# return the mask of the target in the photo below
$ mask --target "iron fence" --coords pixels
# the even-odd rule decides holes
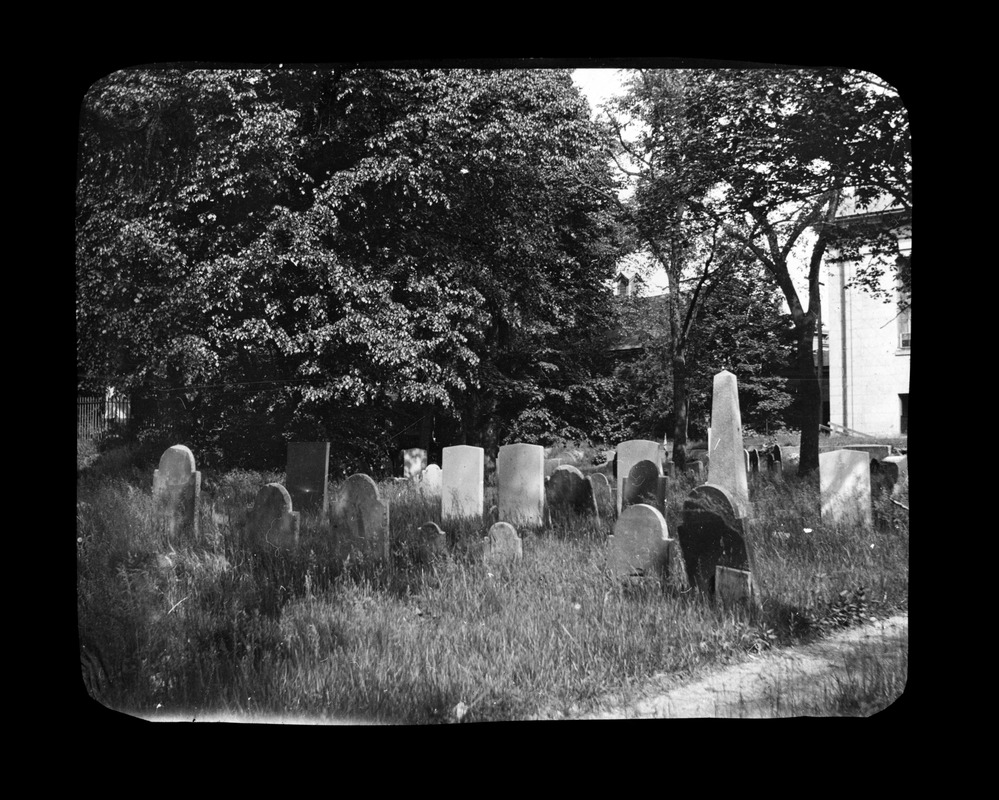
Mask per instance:
[[[78,437],[91,438],[98,436],[116,427],[127,425],[130,418],[130,405],[129,398],[125,396],[78,396],[77,421]]]

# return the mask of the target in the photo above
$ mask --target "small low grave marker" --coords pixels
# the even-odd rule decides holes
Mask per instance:
[[[865,451],[844,449],[819,453],[819,475],[822,521],[826,524],[844,524],[859,523],[871,525],[872,519],[870,456]]]
[[[428,522],[418,528],[410,546],[410,557],[413,562],[419,564],[430,564],[435,561],[446,557],[448,552],[446,534],[435,522]]]
[[[320,512],[325,514],[328,501],[328,478],[330,442],[289,442],[287,446],[287,461],[285,485],[297,511]]]
[[[714,595],[717,566],[753,572],[752,548],[741,506],[726,488],[708,483],[694,488],[684,502],[678,536],[689,582],[707,595]]]
[[[661,514],[665,515],[665,500],[667,479],[663,477],[658,464],[647,460],[641,460],[631,468],[623,485],[624,497],[622,505],[626,506],[638,504],[647,504],[657,509]]]
[[[355,474],[348,477],[340,488],[331,504],[330,512],[330,529],[339,550],[358,549],[363,553],[385,561],[390,560],[390,502],[381,498],[377,484],[369,475]]]
[[[502,521],[493,524],[490,528],[487,536],[483,537],[483,553],[484,563],[489,567],[496,567],[509,565],[523,558],[522,540],[513,525]]]
[[[440,466],[436,464],[429,464],[423,470],[420,475],[420,491],[428,497],[440,497],[442,492],[442,471]]]
[[[544,524],[545,488],[544,448],[540,445],[516,443],[501,446],[498,451],[496,467],[498,519],[521,527],[539,528]]]
[[[715,576],[716,597],[726,606],[740,606],[746,608],[760,605],[760,600],[753,581],[752,573],[747,570],[741,570],[717,565]]]
[[[484,507],[484,448],[466,445],[456,445],[443,448],[442,455],[442,520],[468,518],[482,520]]]
[[[655,507],[644,504],[625,506],[615,524],[613,533],[608,539],[607,569],[615,580],[631,583],[653,578],[663,581],[668,575],[671,548],[666,519]]]
[[[199,514],[201,482],[201,474],[196,468],[194,455],[187,446],[176,445],[169,448],[162,454],[158,467],[154,470],[152,491],[156,509],[156,518],[170,539],[190,533],[197,540],[199,532]]]
[[[260,489],[247,519],[247,536],[251,547],[265,550],[294,549],[298,542],[300,527],[300,513],[292,510],[292,500],[289,493],[284,486],[278,483],[270,483]]]

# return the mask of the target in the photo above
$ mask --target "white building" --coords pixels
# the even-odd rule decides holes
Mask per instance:
[[[910,365],[911,309],[907,298],[901,296],[894,271],[888,270],[881,280],[881,288],[891,296],[888,302],[859,287],[850,288],[850,280],[856,276],[860,261],[836,261],[838,253],[832,252],[825,262],[825,302],[822,312],[822,322],[829,332],[828,366],[829,370],[829,422],[834,431],[843,428],[874,436],[899,436],[907,433]],[[891,215],[899,245],[899,261],[911,259],[911,221],[897,211],[881,211],[870,214],[846,213],[836,219],[845,224],[863,224],[874,219],[882,221]]]

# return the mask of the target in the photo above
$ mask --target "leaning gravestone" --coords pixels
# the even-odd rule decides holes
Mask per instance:
[[[595,472],[588,476],[588,480],[593,499],[594,505],[598,518],[604,517],[609,519],[613,518],[616,508],[613,490],[606,475],[602,473]]]
[[[287,448],[286,487],[296,509],[300,512],[304,511],[326,513],[328,498],[328,475],[330,448],[330,442],[289,442]]]
[[[578,513],[592,513],[596,511],[592,485],[577,467],[570,465],[561,465],[552,474],[547,484],[546,501],[551,510],[572,510]],[[601,475],[606,486],[606,476]]]
[[[544,448],[540,445],[516,443],[500,446],[497,457],[496,472],[499,519],[521,527],[539,528],[544,524],[545,487]]]
[[[641,460],[632,467],[623,485],[624,496],[622,507],[638,504],[645,504],[656,508],[661,514],[665,515],[666,480],[662,475],[659,465],[649,460]]]
[[[749,498],[748,479],[744,464],[744,444],[736,375],[724,370],[714,375],[713,382],[711,423],[713,435],[708,472],[709,484],[726,488],[740,508],[739,517],[749,513]],[[752,471],[755,448],[750,451],[750,465]],[[757,470],[759,464],[757,451]]]
[[[412,448],[402,451],[403,469],[403,477],[408,478],[415,478],[419,476],[427,466],[427,451],[420,448]]]
[[[300,526],[300,513],[292,511],[292,500],[285,487],[277,483],[270,483],[260,489],[248,517],[246,529],[248,540],[252,548],[266,550],[294,549],[298,542]]]
[[[339,489],[330,506],[330,521],[331,533],[339,551],[343,552],[353,549],[386,562],[390,559],[390,502],[381,498],[377,484],[369,475],[355,474],[348,477]]]
[[[478,520],[482,518],[484,505],[484,450],[480,447],[464,445],[457,445],[443,448],[442,455],[442,520],[469,518]]]
[[[521,559],[523,555],[522,541],[513,525],[501,520],[493,524],[490,528],[487,536],[483,537],[483,553],[484,563],[490,567],[508,565]]]
[[[716,567],[721,566],[733,569],[754,572],[751,542],[747,530],[742,508],[727,488],[708,483],[694,488],[685,500],[682,511],[682,522],[678,529],[678,537],[690,585],[699,587],[700,592],[713,596],[715,589]]]
[[[165,450],[153,475],[153,490],[156,518],[170,540],[188,533],[197,540],[199,532],[199,515],[201,480],[201,473],[195,469],[195,459],[191,449],[182,445],[175,445]]]
[[[656,508],[645,504],[625,506],[615,525],[613,534],[608,539],[607,569],[614,580],[632,582],[645,578],[657,578],[662,580],[669,574],[670,543],[666,520]]]
[[[442,489],[442,471],[440,466],[436,464],[430,464],[425,467],[420,476],[420,489],[423,494],[429,497],[440,497]]]
[[[657,464],[662,464],[664,452],[660,443],[649,440],[630,440],[618,444],[616,451],[616,506],[618,514],[621,514],[623,498],[623,484],[632,467],[640,461],[647,460]]]
[[[824,524],[872,524],[870,455],[863,451],[844,449],[819,453],[819,475],[821,506],[821,519]]]

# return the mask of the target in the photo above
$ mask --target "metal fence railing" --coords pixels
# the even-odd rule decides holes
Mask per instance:
[[[130,404],[128,396],[113,396],[109,397],[95,396],[78,396],[77,413],[77,429],[79,437],[90,438],[98,436],[117,426],[127,425],[130,417]]]

